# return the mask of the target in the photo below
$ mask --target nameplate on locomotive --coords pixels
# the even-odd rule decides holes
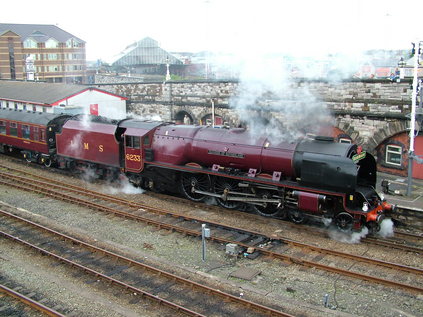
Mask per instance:
[[[240,158],[244,158],[246,156],[243,154],[235,153],[220,151],[216,151],[210,150],[209,149],[208,154],[224,156]]]

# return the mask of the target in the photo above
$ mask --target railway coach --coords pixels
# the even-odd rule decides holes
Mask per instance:
[[[59,133],[65,120],[70,117],[69,115],[29,112],[20,110],[4,109],[0,109],[0,153],[11,152],[15,149],[20,150],[24,157],[29,162],[35,162],[42,163],[49,167],[56,155],[56,133]]]

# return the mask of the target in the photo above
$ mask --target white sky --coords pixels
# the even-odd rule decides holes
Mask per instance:
[[[169,51],[193,51],[210,50],[237,53],[261,54],[265,52],[289,52],[299,55],[318,55],[324,53],[351,50],[358,51],[371,48],[388,49],[411,49],[411,42],[417,39],[423,40],[423,0],[405,0],[401,1],[385,0],[294,0],[290,1],[276,0],[124,0],[116,1],[80,0],[67,1],[49,0],[34,1],[21,0],[19,1],[3,1],[0,16],[0,23],[56,24],[64,30],[86,41],[87,60],[103,59],[107,61],[130,44],[147,36],[157,40],[162,48]]]

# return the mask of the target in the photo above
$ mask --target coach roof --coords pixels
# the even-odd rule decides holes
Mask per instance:
[[[0,109],[0,120],[4,119],[18,122],[22,122],[42,125],[46,126],[50,121],[62,115],[63,114],[56,114],[36,112],[24,111],[20,110],[4,109]]]

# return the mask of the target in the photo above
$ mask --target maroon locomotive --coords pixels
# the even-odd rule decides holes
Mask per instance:
[[[335,143],[332,139],[323,137],[307,138],[295,143],[273,141],[265,136],[252,135],[247,129],[219,129],[203,126],[191,126],[132,119],[117,121],[101,117],[81,116],[71,117],[58,115],[54,118],[46,117],[49,121],[45,126],[54,125],[55,138],[48,138],[44,149],[28,148],[26,143],[11,143],[10,128],[5,129],[7,137],[0,134],[0,143],[4,146],[20,148],[27,157],[42,157],[46,160],[56,162],[60,168],[90,168],[102,175],[116,175],[121,172],[125,173],[133,184],[156,191],[178,191],[191,200],[200,201],[213,196],[219,205],[228,208],[252,207],[263,216],[287,216],[296,223],[300,223],[310,216],[333,220],[339,228],[359,230],[364,224],[374,231],[379,230],[379,224],[394,207],[388,204],[375,192],[376,164],[372,155],[363,151],[355,145]],[[7,125],[12,123],[5,114],[9,115],[14,112],[2,111],[0,118]],[[29,113],[23,117],[28,123],[30,116],[43,116]]]

